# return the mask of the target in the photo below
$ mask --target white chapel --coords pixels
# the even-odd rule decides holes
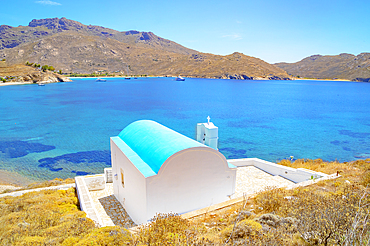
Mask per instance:
[[[218,130],[208,119],[208,123],[201,123],[197,125],[197,141],[189,138],[154,121],[148,120],[141,120],[132,123],[122,130],[119,135],[110,139],[111,149],[113,184],[115,196],[136,224],[142,224],[154,217],[156,213],[167,213],[171,212],[180,214],[202,208],[228,200],[235,191],[236,167],[228,163],[225,157],[217,150]]]

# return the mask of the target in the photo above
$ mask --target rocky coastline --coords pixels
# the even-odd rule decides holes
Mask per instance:
[[[189,75],[181,75],[184,77],[200,78],[219,79],[225,79],[244,80],[293,80],[293,78],[292,77],[278,76],[274,75],[270,76],[250,76],[243,74],[223,74],[225,75],[213,76],[209,76]],[[175,77],[177,76],[170,75],[165,76],[168,77]]]
[[[48,71],[45,72],[41,71],[37,71],[37,72],[25,74],[26,75],[12,76],[15,77],[4,83],[20,82],[33,83],[51,83],[64,82],[68,82],[72,81],[68,78],[62,75]]]
[[[358,82],[370,82],[370,78],[356,78],[351,81]]]
[[[17,65],[7,66],[3,64],[3,66],[0,66],[0,85],[22,84],[43,83],[47,83],[68,82],[72,80],[62,75],[48,70],[44,71],[40,69],[28,66],[22,65]]]

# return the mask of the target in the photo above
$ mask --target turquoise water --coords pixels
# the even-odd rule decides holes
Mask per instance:
[[[65,178],[77,175],[102,172],[104,167],[110,166],[109,137],[118,135],[123,128],[132,122],[141,119],[152,119],[194,139],[196,123],[206,122],[208,114],[219,129],[219,149],[228,158],[256,157],[271,161],[275,161],[292,156],[296,158],[321,158],[325,160],[334,160],[347,161],[370,157],[370,83],[339,82],[329,81],[254,81],[234,80],[188,79],[182,83],[171,78],[107,79],[107,82],[95,82],[95,79],[74,79],[74,82],[42,85],[0,86],[0,169],[15,171],[33,179],[43,180],[57,177]]]

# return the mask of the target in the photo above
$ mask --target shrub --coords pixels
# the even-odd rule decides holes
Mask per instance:
[[[265,212],[271,212],[276,211],[282,206],[285,201],[284,197],[288,196],[290,193],[286,190],[282,188],[276,189],[272,188],[269,188],[264,191],[259,193],[255,198],[255,202],[259,205],[259,210],[263,210]]]
[[[275,214],[267,213],[269,214],[263,214],[259,217],[255,219],[255,220],[261,224],[264,224],[270,227],[277,228],[280,226],[282,226],[287,229],[292,231],[296,231],[295,230],[298,220],[292,217],[287,217],[285,218]]]
[[[149,225],[142,227],[138,235],[138,242],[149,245],[182,245],[187,241],[191,240],[192,235],[188,231],[190,223],[187,220],[182,218],[176,214],[168,213],[170,214],[157,214]]]
[[[92,245],[132,245],[133,241],[131,233],[126,230],[121,228],[117,226],[118,227],[107,227],[99,228],[94,230],[78,242],[77,238],[66,240],[63,243],[63,245],[89,246]]]
[[[366,172],[362,177],[361,180],[361,184],[364,186],[370,187],[370,171]]]
[[[49,69],[49,66],[47,65],[43,65],[41,68],[44,72]]]
[[[256,237],[258,232],[262,230],[262,225],[259,223],[253,220],[246,219],[239,222],[234,226],[235,225],[230,225],[226,228],[220,232],[220,237],[226,240],[230,238],[230,242],[234,242],[236,240],[248,237]]]
[[[316,243],[325,245],[338,244],[343,244],[348,231],[356,217],[369,214],[369,204],[370,200],[368,196],[362,202],[367,205],[364,207],[360,207],[361,191],[358,187],[349,185],[343,185],[334,193],[326,192],[322,192],[315,190],[306,190],[302,189],[293,199],[288,200],[280,207],[279,212],[295,218],[299,221],[297,228],[301,236],[307,243],[312,244]],[[368,221],[364,221],[366,226],[361,228],[370,233],[369,228]]]
[[[78,209],[78,202],[75,192],[75,188],[64,191],[47,190],[36,192],[30,192],[18,197],[7,196],[0,199],[0,245],[60,245],[66,238],[73,237],[81,239],[90,232],[95,229],[95,223],[90,219],[86,218],[86,214]]]

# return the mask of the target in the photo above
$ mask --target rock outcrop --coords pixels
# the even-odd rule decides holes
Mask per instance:
[[[6,80],[5,84],[6,83],[18,82],[39,83],[48,83],[65,82],[72,81],[65,76],[49,71],[43,71],[37,68],[32,67],[23,65],[13,65],[11,66],[0,66],[0,77]]]
[[[211,78],[228,79],[245,80],[290,80],[293,78],[286,76],[262,76],[264,77],[258,76],[248,76],[244,74],[236,74],[232,75],[228,74],[224,74],[226,75],[215,77],[208,77]]]
[[[9,82],[23,82],[42,83],[50,83],[63,82],[67,82],[71,81],[70,79],[61,75],[48,71],[45,72],[41,71],[36,71],[36,72],[18,76],[10,76],[15,78],[9,80]]]
[[[370,82],[370,78],[356,78],[351,81],[360,82]]]

